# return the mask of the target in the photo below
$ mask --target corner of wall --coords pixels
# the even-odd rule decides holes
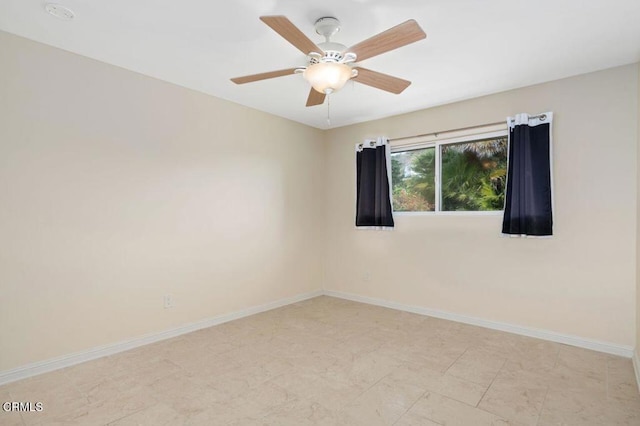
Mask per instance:
[[[637,136],[638,142],[636,146],[637,153],[636,160],[636,182],[637,188],[636,211],[636,299],[636,344],[634,352],[633,363],[637,382],[640,389],[640,170],[639,172],[640,164],[640,62],[636,64],[638,76],[637,90],[638,94],[636,101],[637,125]]]
[[[322,130],[322,136],[321,143],[323,144],[323,148],[322,152],[323,156],[322,160],[324,166],[323,179],[321,195],[322,199],[323,212],[322,216],[323,222],[321,225],[322,231],[322,239],[321,243],[322,247],[320,260],[322,265],[321,288],[325,292],[327,289],[328,251],[330,246],[329,235],[329,224],[328,220],[329,216],[329,191],[330,193],[329,187],[326,183],[328,179],[330,171],[329,157],[330,145],[330,139],[331,129]]]

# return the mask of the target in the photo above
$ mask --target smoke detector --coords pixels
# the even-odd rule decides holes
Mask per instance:
[[[54,16],[59,19],[68,21],[73,19],[75,16],[74,12],[70,9],[59,4],[53,3],[46,3],[45,6],[45,10],[50,14]]]

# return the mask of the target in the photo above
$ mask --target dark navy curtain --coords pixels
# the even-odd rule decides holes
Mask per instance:
[[[551,236],[553,224],[552,213],[552,180],[551,157],[551,129],[552,113],[546,113],[530,117],[526,114],[519,114],[514,118],[509,118],[509,148],[506,193],[502,234],[525,236]]]
[[[356,190],[356,227],[394,227],[394,222],[392,212],[387,164],[387,141],[383,139],[376,141],[368,141],[356,147],[356,171],[357,175]]]

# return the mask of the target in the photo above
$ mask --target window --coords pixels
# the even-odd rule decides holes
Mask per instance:
[[[507,137],[506,130],[451,138],[444,140],[419,140],[397,146],[392,145],[391,161],[392,165],[392,193],[394,212],[453,212],[458,211],[471,212],[501,211],[503,209],[506,178],[507,148]]]

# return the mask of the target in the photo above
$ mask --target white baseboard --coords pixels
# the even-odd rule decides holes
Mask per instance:
[[[107,356],[149,344],[252,315],[323,295],[434,317],[483,327],[541,339],[626,357],[632,358],[637,381],[640,388],[640,358],[631,347],[587,339],[544,330],[498,322],[437,310],[417,306],[405,305],[400,303],[342,292],[327,290],[319,290],[312,292],[306,293],[215,317],[156,333],[151,333],[132,339],[118,343],[101,346],[84,351],[22,366],[11,370],[0,372],[0,385],[71,366],[102,357]]]
[[[638,347],[634,350],[632,358],[633,365],[637,384],[638,386],[639,391],[640,389],[640,358],[638,355],[638,351],[640,347]]]
[[[5,384],[37,375],[71,366],[102,357],[111,355],[152,343],[171,338],[188,333],[252,315],[323,295],[323,290],[306,293],[257,306],[214,317],[164,331],[148,334],[129,340],[93,348],[88,350],[30,364],[13,369],[0,372],[0,385]]]
[[[373,305],[439,318],[507,332],[541,339],[615,355],[631,358],[634,352],[632,347],[597,341],[580,337],[522,326],[492,321],[474,317],[416,306],[407,305],[390,301],[331,290],[324,290],[325,295]]]

